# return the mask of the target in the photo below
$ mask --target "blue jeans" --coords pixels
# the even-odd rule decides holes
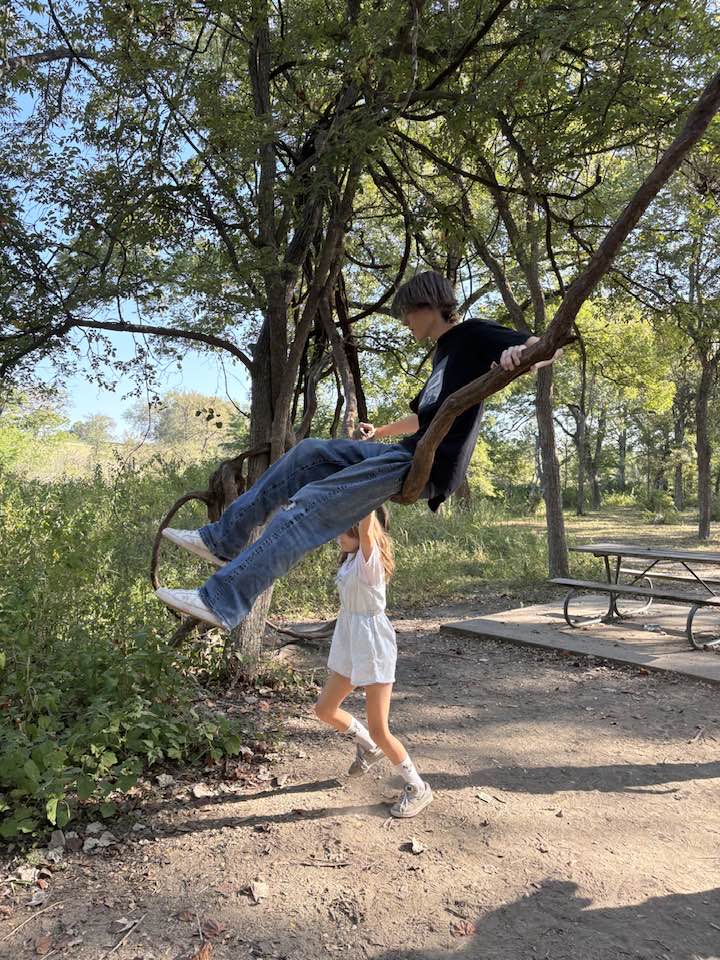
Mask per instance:
[[[400,490],[411,465],[413,455],[402,446],[369,441],[305,439],[269,467],[249,490],[230,504],[217,522],[202,527],[198,532],[211,553],[230,561],[206,581],[200,591],[201,597],[228,629],[233,629],[246,617],[258,596],[310,551],[347,530]],[[253,530],[274,514],[259,539],[248,545]]]

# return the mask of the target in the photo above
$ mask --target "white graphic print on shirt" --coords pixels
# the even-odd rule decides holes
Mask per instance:
[[[444,373],[448,358],[446,356],[434,369],[425,386],[419,402],[419,409],[422,409],[435,403],[440,395],[443,385]]]

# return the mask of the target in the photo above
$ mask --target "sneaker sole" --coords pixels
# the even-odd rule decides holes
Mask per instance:
[[[175,611],[197,619],[228,632],[224,626],[215,616],[212,612],[198,608],[189,603],[185,603],[173,596],[172,591],[165,588],[160,588],[154,592],[160,601]]]
[[[221,567],[225,565],[226,561],[222,560],[218,557],[212,554],[205,548],[196,547],[184,540],[175,536],[173,531],[169,528],[165,528],[162,532],[163,537],[175,545],[212,564],[217,567]]]
[[[423,798],[422,805],[418,806],[412,813],[404,813],[395,812],[394,807],[390,811],[391,815],[399,819],[407,819],[415,817],[425,809],[433,801],[434,797],[429,787],[428,792]]]

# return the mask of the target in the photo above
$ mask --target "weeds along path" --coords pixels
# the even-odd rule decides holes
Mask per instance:
[[[716,690],[703,684],[611,668],[499,645],[439,636],[438,623],[478,610],[454,607],[396,618],[401,653],[393,722],[437,795],[430,809],[413,821],[390,820],[387,807],[394,790],[382,774],[349,784],[339,780],[353,753],[345,740],[320,728],[307,704],[289,715],[287,747],[263,783],[178,780],[137,809],[136,825],[115,830],[117,843],[89,854],[67,852],[50,879],[49,909],[41,915],[28,906],[30,889],[0,900],[0,956],[17,958],[50,955],[85,960],[155,960],[342,957],[423,960],[446,957],[512,960],[535,957],[610,960],[626,956],[683,960],[720,953],[720,757],[720,714]],[[323,663],[323,655],[288,647],[287,654],[306,669]],[[354,695],[350,710],[362,712],[362,695]]]

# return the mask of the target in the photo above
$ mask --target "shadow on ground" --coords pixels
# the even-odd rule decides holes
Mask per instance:
[[[475,921],[475,932],[468,938],[465,946],[450,954],[447,950],[394,950],[374,955],[374,960],[528,960],[533,957],[554,960],[620,960],[627,957],[657,960],[719,960],[720,950],[720,888],[688,894],[672,894],[648,899],[635,905],[615,908],[593,908],[591,900],[577,896],[577,884],[566,881],[550,880],[542,884],[537,892],[484,915]]]
[[[492,767],[475,770],[468,776],[445,774],[431,774],[428,778],[432,785],[445,790],[460,789],[470,786],[492,787],[510,792],[546,795],[565,791],[642,792],[647,788],[664,784],[720,778],[720,761],[705,763],[618,764],[582,766],[552,766],[527,768],[515,767]]]

